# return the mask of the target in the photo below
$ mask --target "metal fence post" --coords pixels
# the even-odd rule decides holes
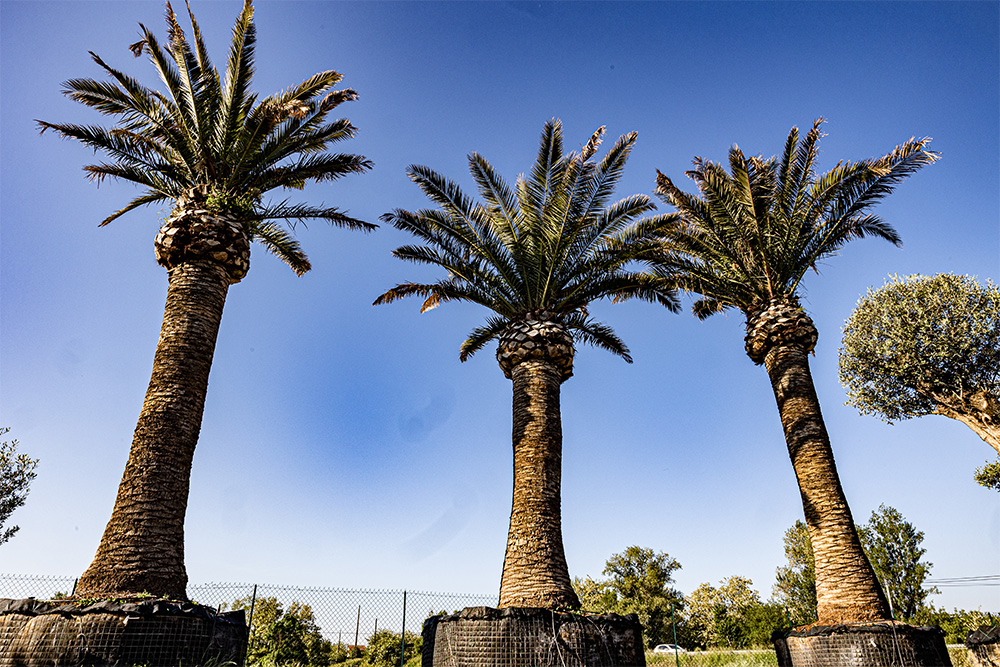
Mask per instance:
[[[879,582],[882,587],[889,605],[890,615],[891,619],[895,622],[895,613],[893,607],[891,594],[887,585],[882,582]],[[895,623],[891,623],[890,626],[892,630],[894,644],[901,664],[903,664],[903,658],[896,631]]]
[[[400,667],[403,667],[405,660],[404,661],[405,653],[405,634],[406,612],[406,604],[407,594],[405,590],[403,592],[403,607],[402,620],[401,643],[401,648]]]
[[[253,590],[249,618],[247,623],[248,637],[248,650],[249,650],[251,630],[252,626],[256,598],[257,592],[257,586],[255,583]]]
[[[675,619],[674,604],[671,600],[671,618],[673,633],[673,641],[675,649],[675,663],[677,667],[679,667],[679,655],[677,641],[676,624]]]
[[[360,617],[361,607],[359,604],[358,609],[356,628],[354,649],[352,651],[352,657],[355,652],[359,652],[358,645],[359,637]]]

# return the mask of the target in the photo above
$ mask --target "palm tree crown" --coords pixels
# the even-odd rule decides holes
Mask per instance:
[[[735,306],[746,315],[745,351],[754,363],[765,366],[774,393],[815,556],[818,618],[822,624],[867,622],[891,618],[889,606],[861,545],[836,466],[807,359],[819,339],[815,325],[798,303],[798,289],[805,272],[855,238],[874,235],[899,245],[900,239],[892,227],[868,211],[870,207],[893,190],[895,184],[938,157],[926,149],[927,139],[908,141],[883,157],[857,162],[841,162],[821,176],[815,170],[822,119],[818,119],[800,144],[796,127],[789,133],[781,160],[747,157],[734,145],[729,154],[730,169],[699,158],[688,175],[697,183],[701,196],[686,194],[658,171],[657,194],[677,209],[677,218],[664,235],[664,256],[680,269],[680,285],[699,295],[693,310],[701,318]]]
[[[656,193],[679,212],[677,223],[669,229],[667,245],[684,264],[684,286],[701,296],[692,308],[701,319],[732,306],[750,315],[775,299],[796,299],[801,278],[822,259],[835,254],[850,240],[872,235],[900,245],[901,241],[893,227],[868,211],[872,205],[890,193],[896,184],[939,156],[925,149],[930,139],[911,139],[881,158],[841,163],[819,177],[815,170],[822,119],[817,119],[801,144],[797,127],[789,133],[781,160],[746,157],[736,145],[729,151],[729,172],[721,165],[696,157],[694,169],[685,173],[696,182],[701,196],[691,195],[677,188],[669,178],[658,171]]]
[[[393,252],[400,259],[439,266],[447,270],[447,277],[431,284],[403,283],[381,295],[374,303],[387,303],[413,294],[425,298],[421,313],[447,301],[466,301],[483,305],[496,313],[485,324],[473,330],[460,349],[463,361],[503,333],[512,323],[528,320],[557,322],[578,338],[631,360],[627,347],[611,328],[588,317],[587,304],[606,297],[618,300],[637,298],[661,304],[675,311],[678,307],[674,287],[634,265],[648,259],[669,216],[638,217],[656,208],[645,195],[633,195],[607,205],[636,139],[635,132],[622,136],[600,162],[593,160],[605,128],[598,128],[581,152],[563,155],[562,126],[557,119],[545,123],[537,160],[529,176],[520,176],[512,190],[485,158],[475,152],[468,157],[470,171],[486,204],[474,203],[453,183],[425,166],[410,166],[409,176],[439,208],[411,212],[397,209],[380,219],[421,239],[426,244],[402,246]]]
[[[331,89],[343,77],[335,71],[320,72],[281,93],[259,101],[251,89],[256,38],[252,1],[246,0],[235,26],[224,80],[210,62],[198,25],[188,6],[194,40],[192,48],[168,2],[167,7],[168,44],[163,45],[140,23],[142,39],[130,47],[136,57],[146,52],[165,85],[165,93],[147,87],[90,53],[93,59],[112,80],[72,79],[63,84],[66,96],[119,120],[114,128],[37,121],[43,132],[49,128],[107,154],[112,160],[83,168],[97,182],[108,176],[145,186],[145,192],[105,219],[101,226],[136,208],[161,201],[193,199],[237,216],[250,240],[257,240],[299,274],[309,270],[309,261],[288,228],[275,223],[319,219],[341,226],[366,230],[376,227],[331,207],[262,202],[262,194],[279,187],[300,189],[309,181],[322,181],[368,170],[372,163],[360,155],[326,153],[329,144],[352,137],[356,130],[347,119],[327,121],[328,114],[342,102],[357,99],[356,91]]]

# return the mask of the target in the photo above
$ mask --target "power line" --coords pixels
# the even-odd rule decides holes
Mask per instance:
[[[924,582],[923,586],[964,587],[1000,586],[1000,575],[980,575],[976,576],[943,578],[928,579]]]

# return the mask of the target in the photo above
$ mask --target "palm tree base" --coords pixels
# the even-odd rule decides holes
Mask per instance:
[[[642,642],[642,627],[636,615],[589,615],[561,612],[540,608],[508,608],[470,607],[456,614],[431,617],[424,622],[422,667],[645,667],[645,655]]]
[[[248,638],[248,630],[243,610],[219,614],[214,608],[188,603],[179,604],[162,600],[147,600],[137,604],[103,601],[88,605],[63,601],[41,602],[30,598],[23,600],[0,599],[0,666],[17,665],[144,665],[148,667],[175,667],[179,665],[244,664]]]
[[[772,637],[780,667],[824,667],[831,664],[840,667],[891,667],[901,665],[912,667],[952,667],[944,640],[945,632],[937,627],[918,627],[899,622],[884,621],[879,623],[806,626],[800,629],[776,631]]]
[[[970,633],[965,640],[965,644],[974,659],[974,664],[989,665],[1000,665],[1000,626],[981,626],[980,628]]]

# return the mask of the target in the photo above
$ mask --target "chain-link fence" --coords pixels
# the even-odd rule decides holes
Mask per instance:
[[[398,646],[400,634],[405,629],[407,646],[418,640],[424,619],[441,612],[453,613],[467,607],[497,606],[497,595],[394,590],[366,590],[239,583],[207,583],[188,585],[188,595],[195,602],[221,610],[245,609],[250,627],[250,649],[246,664],[311,664],[326,665],[359,653],[374,636],[392,633]],[[647,665],[705,667],[761,667],[778,665],[774,650],[718,651],[680,651],[646,654]],[[33,575],[0,574],[0,598],[49,600],[73,594],[76,580],[72,577]],[[297,648],[278,645],[284,640],[279,631],[282,617],[295,620],[291,624],[301,629]],[[953,667],[972,665],[965,646],[949,646]],[[311,634],[321,639],[327,653],[316,654],[313,647],[301,646],[301,638]],[[331,647],[336,650],[337,657],[330,653]]]
[[[419,636],[424,620],[435,613],[451,613],[471,606],[496,606],[497,594],[472,594],[395,590],[365,590],[242,583],[207,583],[188,585],[188,596],[192,601],[223,611],[237,609],[245,609],[250,629],[251,653],[272,654],[282,648],[275,643],[288,640],[279,633],[282,618],[289,619],[284,625],[294,625],[296,641],[318,635],[331,646],[348,653],[365,645],[378,631],[388,631],[399,636],[403,631]],[[76,579],[69,577],[30,575],[0,574],[0,598],[49,600],[71,595],[75,590]],[[302,651],[306,655],[310,650],[306,646]]]
[[[74,577],[35,575],[0,574],[0,598],[21,599],[32,597],[41,600],[50,600],[73,593],[77,581]]]
[[[218,608],[232,609],[235,603],[260,619],[260,614],[269,613],[274,604],[284,612],[307,605],[312,613],[313,620],[324,637],[334,644],[347,646],[362,645],[379,630],[388,630],[397,634],[405,631],[419,634],[424,620],[434,614],[445,612],[451,613],[469,606],[496,606],[497,594],[471,594],[394,590],[369,590],[248,584],[208,583],[188,586],[189,597],[199,603]]]

